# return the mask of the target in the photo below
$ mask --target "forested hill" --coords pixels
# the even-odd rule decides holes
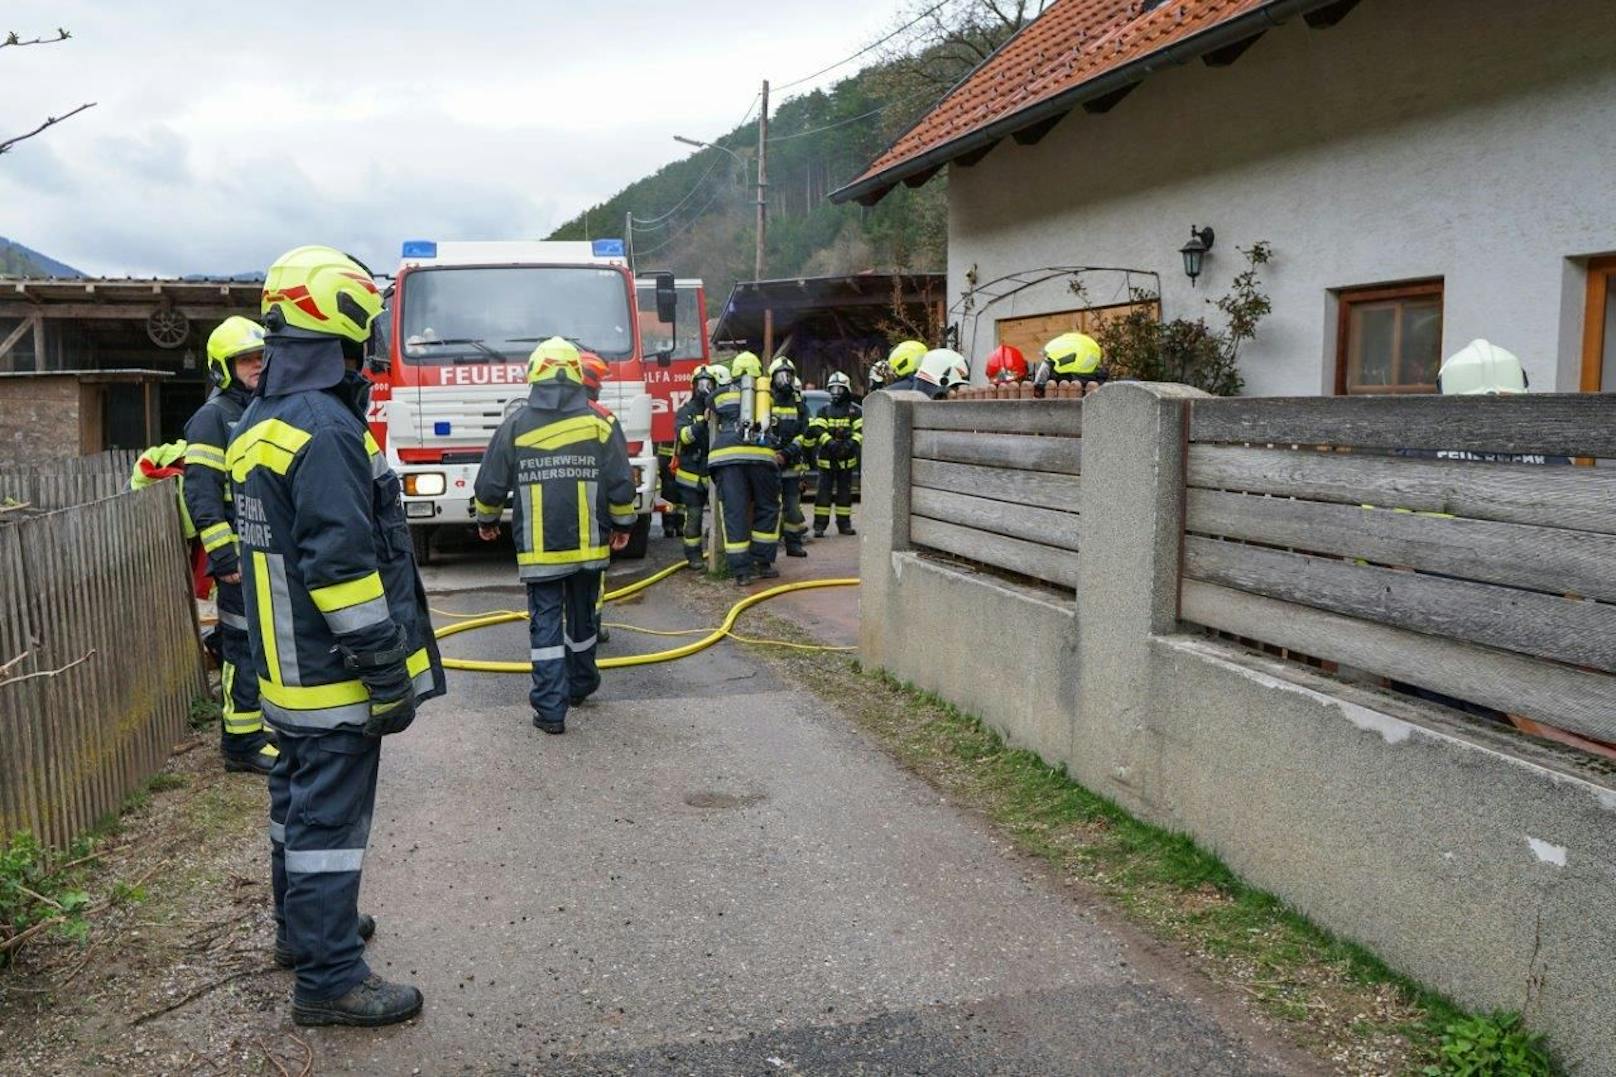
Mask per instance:
[[[81,271],[57,261],[14,241],[0,237],[0,276],[27,277],[64,277],[75,278],[85,276]]]
[[[927,271],[944,268],[946,235],[944,178],[940,177],[919,190],[900,186],[873,208],[830,204],[825,195],[852,179],[933,101],[938,88],[911,78],[903,65],[881,64],[867,68],[827,89],[787,98],[771,110],[767,166],[769,183],[766,277],[851,273],[869,269]],[[737,279],[752,279],[754,259],[756,112],[745,122],[713,141],[742,157],[746,170],[722,149],[702,149],[630,184],[612,198],[560,226],[550,239],[578,239],[622,235],[626,212],[635,214],[635,261],[641,269],[663,268],[706,279],[710,295],[722,297]],[[698,138],[705,132],[670,131]]]

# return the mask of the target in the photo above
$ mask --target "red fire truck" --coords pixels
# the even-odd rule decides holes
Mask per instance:
[[[650,372],[669,368],[672,351],[653,347],[642,327],[641,301],[621,239],[586,241],[404,242],[400,267],[389,295],[389,313],[372,347],[370,426],[402,481],[417,560],[430,562],[432,537],[438,528],[470,526],[473,478],[489,440],[513,404],[526,396],[525,360],[538,341],[560,335],[606,361],[612,371],[602,388],[601,402],[617,415],[629,444],[639,519],[625,556],[644,557],[657,490],[657,469],[652,438],[653,398],[647,387]],[[659,274],[647,282],[652,322],[669,341],[680,337],[673,275]]]

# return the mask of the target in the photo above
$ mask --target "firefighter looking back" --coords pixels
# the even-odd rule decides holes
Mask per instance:
[[[585,392],[578,348],[558,336],[540,343],[530,356],[526,380],[532,385],[526,406],[514,410],[499,427],[489,445],[474,484],[474,507],[481,537],[495,540],[506,499],[514,491],[513,521],[519,577],[526,583],[529,598],[533,724],[546,733],[563,734],[569,705],[579,704],[598,688],[596,605],[611,550],[625,547],[636,520],[635,489],[624,439],[616,423],[593,408]]]
[[[752,352],[743,352],[730,362],[731,384],[713,394],[710,421],[715,424],[715,437],[708,455],[708,466],[720,498],[725,552],[731,574],[738,587],[750,584],[754,577],[773,578],[780,574],[774,563],[780,534],[780,477],[774,448],[768,442],[772,420],[772,406],[759,358]]]
[[[235,512],[226,464],[226,446],[259,381],[265,338],[261,326],[245,317],[232,316],[215,328],[207,343],[208,378],[215,391],[186,424],[184,501],[208,557],[208,573],[215,579],[223,697],[222,748],[226,770],[269,773],[279,752],[264,733],[255,668],[252,661],[235,528]]]
[[[228,446],[250,642],[265,720],[279,735],[280,755],[269,778],[277,963],[297,967],[292,1019],[302,1025],[381,1025],[408,1019],[422,1007],[420,991],[373,976],[363,957],[363,940],[375,925],[356,908],[374,802],[382,736],[404,730],[414,718],[417,701],[444,693],[444,678],[406,525],[399,483],[363,423],[368,386],[356,369],[383,302],[368,270],[334,248],[310,246],[293,249],[269,268],[263,291],[265,350],[261,381]]]
[[[807,432],[808,418],[796,377],[795,364],[787,357],[779,354],[771,363],[769,369],[769,387],[774,424],[770,439],[779,460],[781,488],[781,530],[787,557],[806,557],[805,539],[808,528],[801,506],[802,481],[807,471],[806,449],[802,441]]]
[[[891,349],[886,363],[893,378],[883,387],[891,391],[913,390],[915,386],[914,381],[922,359],[928,352],[928,346],[920,341],[911,339],[900,342]]]
[[[1103,355],[1100,345],[1091,337],[1080,332],[1072,331],[1055,336],[1044,347],[1044,356],[1032,377],[1035,396],[1045,396],[1045,385],[1050,382],[1080,381],[1085,383],[1092,389],[1108,380],[1108,372],[1102,367]]]
[[[691,373],[691,395],[675,415],[676,451],[674,478],[684,512],[683,549],[690,568],[699,569],[704,567],[701,549],[703,512],[706,502],[707,458],[709,430],[706,417],[711,398],[720,385],[728,385],[730,378],[727,368],[716,364],[698,366]]]
[[[813,534],[818,537],[824,536],[832,512],[833,502],[838,533],[845,535],[856,535],[852,522],[851,493],[853,471],[858,467],[862,440],[862,410],[852,399],[850,378],[838,370],[829,377],[827,384],[830,399],[811,420],[805,441],[816,448],[820,473],[815,500]]]

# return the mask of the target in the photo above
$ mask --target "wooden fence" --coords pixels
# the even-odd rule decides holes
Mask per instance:
[[[0,470],[0,504],[10,501],[22,503],[35,510],[52,511],[113,496],[127,489],[129,477],[139,455],[137,450],[114,450],[57,462],[44,467]]]
[[[1080,492],[1082,408],[1081,400],[1004,400],[916,402],[913,413],[910,539],[913,544],[1074,589],[1077,584],[1078,517]]]
[[[163,484],[0,526],[0,682],[0,837],[25,827],[48,844],[60,846],[110,812],[163,763],[186,729],[191,702],[207,692],[173,484]]]
[[[1182,616],[1187,621],[1360,669],[1420,688],[1606,741],[1616,738],[1616,469],[1571,466],[1568,457],[1616,457],[1616,395],[1547,395],[1531,397],[1201,400],[1193,406],[1188,449]],[[1539,454],[1537,464],[1499,459],[1500,454]]]

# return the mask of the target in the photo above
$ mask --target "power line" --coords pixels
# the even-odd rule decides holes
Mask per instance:
[[[768,139],[770,143],[781,142],[799,138],[848,125],[877,115],[893,108],[908,107],[921,103],[925,96],[901,102],[891,102],[863,114],[838,121],[818,127]]]
[[[717,168],[721,164],[725,162],[725,158],[721,153],[703,174],[678,202],[665,212],[656,216],[647,218],[640,218],[631,214],[631,219],[636,225],[654,226],[670,218],[692,198]]]
[[[693,213],[681,228],[668,234],[662,241],[647,249],[636,251],[636,258],[642,258],[660,251],[691,230],[695,225],[701,221],[704,214],[724,192],[722,188],[713,194],[701,208]]]
[[[847,57],[799,79],[776,86],[776,91],[783,91],[805,83],[846,64],[866,54],[898,36],[945,6],[951,0],[942,0],[878,40],[853,53]]]

